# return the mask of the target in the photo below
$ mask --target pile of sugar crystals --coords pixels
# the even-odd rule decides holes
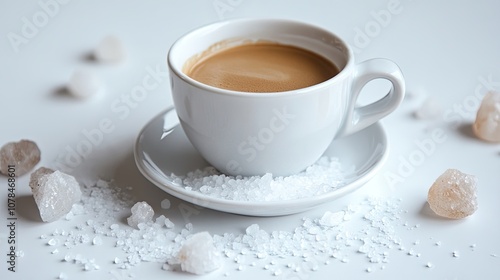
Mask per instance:
[[[178,176],[172,173],[169,179],[178,184],[183,186],[186,190],[198,192],[211,197],[229,200],[244,201],[278,201],[300,199],[321,195],[332,191],[346,184],[346,174],[350,173],[354,166],[347,170],[342,167],[338,158],[323,156],[314,164],[302,172],[295,175],[283,177],[274,177],[269,173],[262,176],[230,176],[219,173],[214,167],[208,167],[202,170],[197,170],[189,173],[185,176]]]

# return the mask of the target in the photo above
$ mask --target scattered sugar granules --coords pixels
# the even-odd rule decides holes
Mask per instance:
[[[78,219],[70,220],[69,229],[57,229],[40,237],[45,244],[52,239],[57,240],[49,251],[57,250],[61,253],[52,256],[63,256],[61,260],[81,266],[84,271],[100,269],[100,266],[90,259],[68,255],[75,247],[84,245],[98,248],[110,241],[118,251],[108,262],[120,269],[126,269],[144,262],[159,262],[159,269],[176,270],[176,264],[171,260],[184,260],[184,270],[196,273],[207,272],[215,267],[214,263],[204,268],[187,267],[200,262],[187,256],[205,253],[194,250],[208,246],[213,254],[218,253],[225,263],[234,266],[236,271],[244,271],[253,267],[267,267],[272,275],[285,275],[307,271],[313,272],[335,260],[340,264],[348,265],[350,254],[362,254],[370,264],[387,264],[389,256],[388,250],[395,249],[403,243],[395,232],[395,225],[400,224],[400,200],[369,198],[357,204],[348,205],[343,209],[332,211],[313,218],[304,217],[296,227],[289,231],[266,231],[257,224],[250,225],[240,233],[213,234],[210,241],[206,234],[194,239],[193,225],[189,223],[183,226],[176,226],[164,215],[138,224],[137,228],[125,226],[120,222],[124,214],[128,213],[137,202],[123,188],[117,187],[114,182],[99,181],[82,183],[82,200],[71,210]],[[288,262],[296,264],[287,268]],[[75,225],[71,221],[81,221]],[[184,247],[192,241],[192,246]],[[287,263],[282,263],[285,258]]]
[[[203,233],[194,234],[193,224],[175,225],[168,217],[169,211],[138,224],[136,229],[123,224],[123,218],[137,202],[129,193],[130,188],[119,187],[114,183],[100,180],[96,182],[87,182],[82,185],[82,200],[71,211],[76,218],[69,221],[68,227],[40,235],[40,239],[45,245],[49,242],[55,244],[48,247],[50,251],[58,250],[59,254],[48,254],[68,263],[80,266],[83,271],[103,270],[94,259],[70,254],[77,246],[89,246],[93,248],[103,248],[111,244],[116,248],[116,254],[112,255],[108,261],[99,259],[116,268],[109,273],[125,270],[145,262],[157,263],[160,271],[183,271],[201,274],[213,271],[221,276],[230,272],[235,273],[256,269],[267,271],[270,276],[289,277],[302,275],[306,273],[314,273],[325,266],[340,265],[347,266],[355,264],[362,271],[374,273],[379,269],[383,270],[391,263],[390,258],[405,256],[416,259],[422,255],[411,247],[420,245],[420,241],[413,239],[405,243],[398,235],[398,230],[419,229],[401,220],[401,214],[406,213],[400,209],[401,199],[368,197],[363,200],[311,217],[297,218],[298,224],[290,229],[269,231],[254,223],[240,231],[215,234]],[[207,252],[218,256],[222,263],[206,256]],[[359,266],[362,258],[367,263]],[[429,263],[429,268],[434,266]]]
[[[219,173],[214,167],[208,167],[202,170],[197,170],[189,173],[185,176],[170,175],[169,180],[183,185],[185,189],[189,191],[198,192],[211,197],[229,200],[244,201],[279,201],[301,199],[317,196],[330,192],[344,185],[347,171],[342,168],[338,158],[324,156],[318,160],[315,164],[309,167],[304,171],[295,175],[283,177],[275,177],[271,174],[266,174],[262,176],[252,176],[248,177],[240,176],[230,176]]]

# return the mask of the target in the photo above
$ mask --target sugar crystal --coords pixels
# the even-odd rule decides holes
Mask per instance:
[[[479,108],[476,117],[475,121],[473,125],[473,129],[476,136],[484,140],[492,142],[500,142],[500,92],[490,92],[485,95]]]
[[[41,153],[36,143],[30,140],[21,140],[18,142],[10,142],[4,145],[0,150],[0,173],[7,175],[9,172],[9,165],[15,166],[15,176],[21,176],[25,174],[34,168],[36,164],[40,161]]]
[[[97,236],[95,236],[92,241],[92,244],[95,245],[101,245],[103,241],[102,241],[101,237]]]
[[[255,236],[259,233],[260,229],[258,224],[252,224],[251,226],[247,227],[246,232],[247,235],[251,236]]]
[[[165,221],[165,225],[168,229],[172,229],[176,226],[174,224],[170,219],[166,218]]]
[[[414,113],[415,117],[419,119],[431,119],[435,118],[441,114],[442,110],[441,105],[438,100],[434,97],[432,96],[428,96],[425,100],[420,106]]]
[[[74,71],[70,78],[67,86],[70,93],[79,98],[86,98],[94,95],[98,93],[102,90],[102,86],[99,80],[93,72],[86,70],[81,69]]]
[[[460,219],[473,214],[477,209],[476,181],[477,181],[475,176],[466,174],[454,169],[448,169],[440,176],[437,179],[430,188],[428,194],[428,202],[431,209],[437,214],[441,216],[453,219]]]
[[[221,267],[221,258],[219,253],[215,247],[211,235],[207,232],[201,232],[193,235],[187,240],[185,242],[177,255],[177,259],[180,263],[182,271],[184,271],[195,274],[204,274],[215,270]]]
[[[137,202],[131,209],[132,214],[131,216],[127,218],[127,223],[132,227],[139,228],[139,224],[144,223],[151,222],[154,215],[154,212],[151,206],[147,203],[143,201],[144,202]]]
[[[337,226],[341,223],[343,222],[345,213],[344,211],[340,211],[333,213],[329,211],[326,211],[320,220],[319,223],[323,226],[328,226],[330,227]]]
[[[23,250],[19,250],[15,252],[16,257],[24,257],[25,254]]]
[[[70,262],[74,260],[74,257],[68,254],[69,255],[65,255],[64,260],[66,262]]]
[[[161,201],[161,208],[164,209],[169,209],[171,205],[170,200],[166,199],[165,199]]]
[[[97,60],[103,62],[119,62],[125,59],[126,53],[124,46],[120,39],[115,36],[110,35],[102,39],[103,40],[99,43],[94,51],[94,55]]]
[[[44,222],[51,222],[59,219],[70,212],[74,203],[80,201],[82,195],[79,184],[73,176],[57,171],[39,176],[43,173],[50,172],[46,169],[40,169],[33,173],[30,182],[30,186],[41,217]]]

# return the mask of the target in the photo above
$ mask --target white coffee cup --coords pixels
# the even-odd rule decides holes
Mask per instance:
[[[209,163],[223,173],[231,175],[260,175],[268,173],[278,176],[290,175],[301,171],[318,160],[335,138],[356,132],[373,124],[396,109],[404,97],[405,83],[399,67],[393,62],[386,59],[372,59],[356,64],[351,48],[338,36],[327,30],[306,23],[277,19],[239,19],[215,23],[195,30],[178,39],[172,46],[167,56],[174,104],[182,127],[191,143]],[[183,66],[189,59],[221,42],[230,42],[234,45],[247,40],[266,40],[301,47],[321,55],[335,64],[341,71],[331,79],[306,88],[274,93],[257,93],[241,92],[218,88],[201,83],[183,73]],[[362,88],[372,79],[385,79],[391,82],[392,86],[388,94],[375,102],[364,106],[357,106],[356,102]]]

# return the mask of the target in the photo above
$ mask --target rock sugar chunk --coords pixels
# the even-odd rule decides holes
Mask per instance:
[[[55,171],[45,168],[40,168],[31,175],[30,182],[30,186],[41,217],[44,222],[49,222],[56,221],[70,212],[74,204],[81,200],[82,195],[79,184],[74,177],[59,171]]]
[[[193,235],[184,243],[177,256],[177,259],[180,263],[182,271],[200,275],[211,272],[221,267],[222,261],[219,253],[214,245],[211,235],[207,232],[201,232]]]
[[[102,91],[102,87],[101,83],[94,73],[90,71],[81,69],[75,71],[70,78],[68,85],[68,89],[71,94],[79,98],[87,98],[91,96],[95,95]]]
[[[126,57],[126,52],[123,44],[120,39],[114,36],[107,36],[99,43],[94,51],[94,55],[97,60],[103,62],[118,62],[123,61]]]
[[[430,207],[437,215],[453,219],[460,219],[471,215],[478,209],[477,194],[477,188],[476,186],[477,180],[475,176],[466,174],[454,169],[449,169],[440,176],[437,179],[430,188],[428,194],[428,202]]]
[[[500,142],[500,92],[488,92],[483,99],[477,114],[475,121],[473,125],[473,129],[476,136],[484,140],[492,142]]]
[[[144,202],[137,202],[131,209],[132,214],[131,216],[127,218],[127,222],[131,227],[138,228],[139,223],[146,223],[152,221],[152,219],[154,215],[154,211],[153,209],[148,203]]]
[[[40,161],[41,153],[36,143],[30,140],[21,140],[18,142],[11,142],[4,145],[0,150],[0,173],[7,174],[9,165],[15,165],[15,172],[16,176],[21,176],[25,174],[34,168],[36,164]]]

